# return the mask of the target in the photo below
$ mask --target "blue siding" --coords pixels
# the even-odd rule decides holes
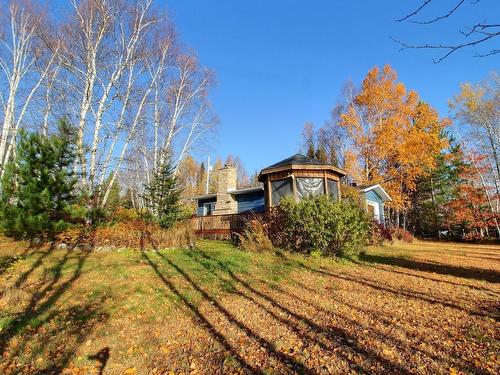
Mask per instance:
[[[266,210],[265,209],[264,192],[259,190],[258,192],[254,192],[246,194],[239,194],[235,196],[237,203],[237,212],[240,213],[248,211],[262,212]]]
[[[365,199],[374,202],[378,203],[380,216],[380,219],[383,224],[384,220],[384,206],[383,201],[379,195],[373,190],[371,190],[365,193],[364,192],[365,198]]]
[[[197,213],[198,216],[203,216],[204,214],[204,206],[203,206],[205,203],[216,202],[216,198],[214,197],[215,198],[200,199],[198,200]]]

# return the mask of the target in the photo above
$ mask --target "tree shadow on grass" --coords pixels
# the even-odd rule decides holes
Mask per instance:
[[[43,251],[41,251],[42,247],[40,246],[35,248],[34,253],[38,252],[40,254],[35,261],[28,270],[22,273],[16,280],[11,287],[18,288],[22,286],[33,272],[38,268],[43,265],[44,260],[50,255],[52,254],[55,248],[54,244],[52,244]],[[7,260],[8,263],[5,267],[0,273],[0,275],[4,273],[12,263],[13,263],[19,258],[15,257],[11,257],[15,259]],[[33,248],[27,247],[23,253],[21,254],[20,258],[24,256],[29,254]],[[1,298],[3,295],[3,290],[0,294]]]
[[[428,276],[425,276],[421,273],[417,274],[400,270],[394,269],[396,267],[386,268],[376,263],[364,262],[357,261],[356,259],[351,259],[352,262],[358,265],[372,267],[379,270],[391,273],[394,273],[406,276],[432,281],[438,283],[442,283],[459,287],[462,287],[485,292],[490,293],[497,296],[498,292],[488,288],[480,286],[440,279]]]
[[[102,375],[110,356],[110,351],[109,347],[105,347],[95,354],[93,355],[89,355],[86,357],[90,360],[93,360],[97,361],[98,365],[97,371],[97,375]]]
[[[146,252],[142,248],[142,255],[144,258],[153,269],[157,276],[172,293],[181,300],[184,305],[196,318],[216,341],[227,351],[231,353],[231,354],[245,371],[252,374],[261,374],[262,372],[250,364],[246,362],[244,358],[240,356],[236,350],[221,332],[217,330],[188,298],[181,293],[179,288],[174,283],[164,276],[159,267]],[[222,371],[222,362],[220,365]]]
[[[1,275],[14,263],[21,258],[17,256],[3,256],[1,257],[0,258],[0,275]]]
[[[469,309],[456,303],[452,302],[447,298],[437,298],[430,294],[414,290],[408,290],[386,285],[372,279],[365,278],[359,275],[355,276],[330,272],[323,269],[317,269],[301,264],[302,267],[312,272],[322,275],[337,279],[356,283],[382,292],[386,292],[398,296],[418,300],[432,304],[436,304],[473,315],[484,317],[494,318],[487,312],[483,311],[480,309]]]
[[[244,288],[250,294],[238,293],[241,297],[245,298],[268,313],[276,320],[280,322],[286,326],[299,336],[319,346],[326,351],[333,351],[338,343],[361,355],[376,360],[385,370],[400,374],[408,374],[409,372],[403,367],[382,357],[377,353],[371,350],[358,345],[354,336],[350,335],[347,331],[339,327],[335,327],[319,324],[306,317],[291,310],[278,301],[262,291],[257,289],[235,274],[224,264],[218,260],[211,257],[199,249],[195,249],[190,252],[191,257],[203,265],[204,263],[200,261],[199,257],[217,263],[221,271],[228,275],[233,281]],[[349,363],[354,366],[362,373],[370,373],[370,369],[366,369],[362,365],[354,363],[349,357],[340,351],[336,351],[336,354],[342,357]],[[253,297],[252,294],[266,301],[273,307],[279,310],[287,316],[293,317],[291,319],[282,317],[282,315],[276,313]],[[327,342],[322,342],[321,337],[326,337]],[[359,328],[363,328],[356,322],[352,321]],[[214,270],[206,267],[208,271],[214,273]]]
[[[82,268],[90,252],[74,251],[67,249],[55,265],[46,268],[42,276],[41,286],[32,293],[26,306],[20,313],[15,314],[0,333],[0,353],[4,353],[2,364],[3,373],[55,374],[61,372],[69,362],[83,340],[91,331],[92,327],[98,322],[106,320],[108,316],[101,312],[100,307],[102,301],[98,303],[74,305],[68,308],[57,309],[56,303],[82,275]],[[31,268],[15,281],[14,287],[18,288],[26,281],[28,276],[37,268],[44,265],[43,259],[55,250],[51,247],[39,257]],[[48,360],[37,365],[35,358],[41,355]],[[65,268],[74,268],[67,278],[64,273]]]
[[[35,317],[30,325],[23,332],[16,341],[16,346],[8,351],[2,362],[0,369],[3,374],[32,374],[36,375],[61,374],[75,356],[80,346],[95,328],[97,324],[104,323],[108,318],[107,314],[101,311],[101,301],[77,305],[51,313],[41,321],[37,321]],[[40,359],[44,359],[41,363],[37,363]]]
[[[445,264],[426,262],[402,257],[368,254],[361,254],[359,258],[363,262],[391,265],[405,268],[413,270],[426,272],[468,279],[473,279],[481,281],[487,281],[493,283],[500,283],[500,273],[493,270],[471,267],[454,266]]]
[[[273,344],[257,333],[253,331],[241,321],[235,317],[215,299],[211,296],[194,281],[183,269],[159,252],[157,253],[164,261],[166,263],[175,269],[184,279],[195,290],[208,302],[217,309],[217,312],[221,314],[225,319],[236,327],[248,337],[254,340],[262,347],[266,349],[269,354],[288,368],[293,369],[293,372],[301,374],[310,374],[313,372],[303,364],[297,361],[291,356],[276,350]]]
[[[388,345],[396,345],[399,350],[403,350],[420,353],[421,358],[426,357],[437,363],[441,363],[443,368],[456,367],[458,368],[466,366],[472,373],[481,373],[483,369],[480,369],[471,363],[464,363],[463,358],[453,356],[448,349],[441,345],[433,343],[433,346],[448,355],[445,357],[429,350],[419,348],[418,344],[421,340],[420,336],[415,336],[400,325],[395,326],[393,321],[368,308],[359,307],[345,301],[335,300],[338,304],[343,305],[356,312],[353,316],[361,314],[368,315],[371,319],[379,322],[384,326],[399,330],[403,335],[403,337],[412,337],[417,339],[416,342],[406,342],[377,328],[372,325],[362,324],[351,318],[347,315],[335,310],[335,315],[342,320],[356,327],[356,332],[363,332],[367,330],[369,337],[373,338]],[[273,284],[273,285],[264,280],[259,280],[285,296],[286,294],[291,300],[296,300],[315,309],[320,314],[331,314],[332,312],[308,300],[302,296],[288,291],[281,287]],[[304,288],[304,284],[294,281],[294,283],[308,291],[305,295],[313,293],[319,296],[323,296],[318,291],[311,288]],[[427,331],[422,331],[422,335],[426,335]]]

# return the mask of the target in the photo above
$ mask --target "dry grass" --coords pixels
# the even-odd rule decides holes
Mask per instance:
[[[136,250],[88,252],[46,248],[34,249],[0,238],[0,350],[3,354],[0,370],[2,374],[91,373],[115,374],[212,373],[430,373],[499,373],[498,300],[500,292],[500,246],[425,242],[371,248],[358,259],[347,262],[268,253],[245,253],[224,242],[202,241],[195,250],[169,250],[141,252]]]

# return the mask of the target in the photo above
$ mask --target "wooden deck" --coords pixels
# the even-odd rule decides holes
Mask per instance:
[[[197,236],[205,238],[230,238],[235,233],[240,233],[244,230],[246,223],[250,220],[260,218],[262,217],[263,213],[254,213],[249,213],[220,215],[200,216],[192,217],[190,220],[193,228]]]

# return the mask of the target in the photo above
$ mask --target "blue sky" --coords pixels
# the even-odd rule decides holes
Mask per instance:
[[[436,108],[443,117],[448,115],[448,100],[457,93],[461,82],[478,82],[495,70],[500,72],[500,54],[486,58],[474,58],[473,54],[499,48],[500,38],[476,50],[459,51],[437,65],[431,60],[440,56],[436,50],[410,50],[399,52],[399,47],[389,36],[408,42],[421,43],[452,42],[460,38],[458,31],[479,21],[500,22],[500,0],[482,0],[475,6],[468,0],[449,20],[430,26],[394,22],[414,9],[424,0],[335,1],[331,0],[301,1],[293,0],[156,0],[156,5],[167,10],[183,43],[197,53],[200,63],[216,71],[217,84],[210,96],[214,110],[220,119],[216,136],[210,140],[210,148],[193,155],[198,159],[225,157],[229,154],[239,155],[249,173],[274,163],[297,152],[300,148],[302,127],[305,122],[313,122],[317,127],[330,117],[330,111],[337,100],[346,81],[351,80],[358,86],[370,68],[390,63],[398,73],[399,78],[408,88],[416,90],[422,98]],[[433,5],[416,20],[432,18],[455,5],[458,0],[434,0]],[[57,13],[68,0],[46,0],[50,10]]]
[[[413,50],[398,52],[398,46],[389,39],[389,35],[411,42],[429,42],[452,41],[458,37],[458,29],[500,13],[500,2],[496,0],[484,0],[475,6],[467,4],[449,21],[430,27],[393,21],[415,7],[420,1],[331,1],[259,0],[249,1],[219,0],[215,1],[172,0],[163,2],[175,24],[183,42],[196,51],[202,63],[216,71],[217,86],[210,95],[214,108],[221,121],[216,139],[212,142],[211,157],[224,157],[229,153],[239,155],[249,172],[262,168],[296,152],[300,146],[300,134],[304,122],[311,121],[319,126],[327,119],[344,83],[349,79],[359,84],[370,68],[388,63],[396,69],[400,79],[408,87],[416,90],[444,116],[448,115],[447,102],[457,91],[460,83],[466,81],[475,82],[485,78],[490,72],[500,67],[500,55],[487,58],[474,58],[472,49],[459,52],[439,64],[434,64],[431,59],[439,55],[434,51]],[[436,15],[436,9],[431,9],[429,15]],[[453,5],[454,1],[438,2]],[[494,42],[485,47],[494,48]]]

